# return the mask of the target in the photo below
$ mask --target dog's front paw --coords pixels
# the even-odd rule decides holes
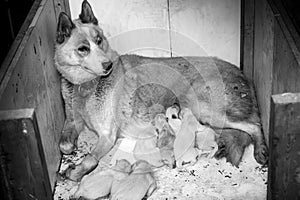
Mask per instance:
[[[262,165],[266,165],[268,162],[268,149],[266,145],[264,144],[256,144],[255,147],[254,152],[254,156],[257,162]]]
[[[67,137],[62,136],[60,140],[59,145],[60,151],[64,154],[71,154],[76,148],[75,142],[71,142],[69,138]]]
[[[59,144],[60,151],[64,154],[71,154],[77,147],[77,142],[78,134],[75,129],[71,129],[73,130],[69,130],[63,131],[63,132],[60,139]]]

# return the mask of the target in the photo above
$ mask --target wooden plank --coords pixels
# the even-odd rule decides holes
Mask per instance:
[[[274,44],[274,16],[271,9],[266,0],[255,0],[255,20],[254,45],[255,49],[254,54],[254,60],[253,81],[255,85],[256,93],[259,107],[260,111],[264,134],[268,144],[269,127],[270,111],[270,102],[272,91],[272,82],[273,66]]]
[[[0,147],[1,169],[0,171],[1,181],[6,183],[1,186],[3,192],[1,198],[11,200],[20,199],[24,200],[37,199],[52,199],[51,185],[49,179],[39,131],[36,118],[33,109],[21,109],[23,110],[0,111]]]
[[[248,80],[252,81],[253,79],[253,73],[254,67],[253,65],[254,59],[254,18],[255,9],[254,0],[242,0],[241,3],[241,52],[240,56],[241,64],[241,68],[248,79]]]
[[[240,0],[202,0],[200,1],[196,0],[176,1],[168,0],[169,2],[171,37],[172,54],[175,56],[185,56],[189,55],[196,56],[216,56],[232,63],[238,66],[240,65]]]
[[[282,94],[272,95],[270,126],[270,159],[268,175],[268,200],[296,199],[300,199],[300,127],[300,93],[286,93]]]
[[[60,95],[60,81],[59,76],[53,62],[54,52],[54,44],[56,32],[56,17],[55,15],[53,1],[49,0],[43,0],[29,26],[28,35],[18,50],[5,75],[0,87],[0,110],[15,109],[19,109],[31,107],[35,109],[36,113],[47,165],[52,188],[54,188],[56,173],[59,167],[61,154],[58,147],[58,143],[64,120],[64,113],[62,99]]]

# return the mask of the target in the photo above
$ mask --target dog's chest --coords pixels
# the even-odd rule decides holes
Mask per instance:
[[[74,102],[73,109],[75,120],[79,122],[83,122],[89,129],[94,129],[97,133],[105,123],[107,119],[111,118],[113,109],[112,100],[111,95],[112,91],[108,85],[110,83],[104,83],[99,80],[96,82],[86,83],[75,87],[74,96]]]

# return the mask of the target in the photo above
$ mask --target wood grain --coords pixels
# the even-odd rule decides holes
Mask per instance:
[[[286,92],[300,92],[300,78],[299,80],[300,74],[300,50],[293,39],[293,35],[297,33],[293,32],[290,32],[289,28],[284,22],[283,18],[279,14],[276,19],[274,30],[274,54],[273,79],[273,87],[272,85],[273,94],[285,93]]]
[[[2,83],[3,79],[6,74],[6,70],[7,71],[9,67],[11,62],[13,61],[15,56],[18,56],[19,51],[20,53],[20,49],[21,47],[22,49],[22,44],[26,43],[28,36],[32,32],[28,28],[31,23],[32,19],[33,19],[38,8],[42,0],[35,0],[29,12],[29,13],[23,23],[16,37],[7,54],[7,55],[1,65],[0,70],[0,83]],[[1,85],[0,87],[1,89]]]
[[[43,147],[52,188],[54,188],[56,173],[59,167],[61,154],[58,147],[58,143],[64,120],[64,113],[60,91],[60,83],[59,76],[53,62],[54,52],[54,45],[56,30],[56,17],[54,9],[54,0],[43,0],[39,5],[24,37],[14,56],[13,60],[9,64],[7,70],[0,86],[0,110],[31,108],[35,109]]]
[[[254,65],[253,67],[254,57],[254,29],[255,3],[254,5],[255,0],[242,0],[241,3],[241,45],[240,52],[241,68],[243,72],[248,79],[248,80],[252,81],[253,75]]]
[[[72,14],[70,12],[69,0],[53,0],[54,7],[56,18],[57,20],[60,12],[64,12],[68,14],[68,15]]]
[[[255,0],[255,37],[254,44],[255,48],[254,55],[254,60],[253,81],[255,85],[256,93],[260,111],[264,134],[268,144],[269,133],[270,105],[270,101],[272,93],[272,81],[274,53],[274,16],[272,11],[266,0]]]
[[[41,142],[40,132],[39,132],[36,118],[33,109],[21,109],[23,110],[0,111],[0,148],[1,168],[0,173],[2,185],[1,186],[2,189],[1,198],[10,200],[19,199],[27,200],[34,199],[52,199],[51,187],[47,171],[47,167]]]
[[[272,200],[293,199],[300,199],[300,123],[300,93],[286,93],[282,94],[272,95],[270,133],[270,158],[268,180],[268,199]]]

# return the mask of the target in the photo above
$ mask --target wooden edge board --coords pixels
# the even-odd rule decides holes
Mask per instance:
[[[0,111],[0,121],[5,120],[19,119],[28,118],[33,119],[34,113],[34,109],[32,108],[29,108],[25,109],[10,110],[6,110]]]

